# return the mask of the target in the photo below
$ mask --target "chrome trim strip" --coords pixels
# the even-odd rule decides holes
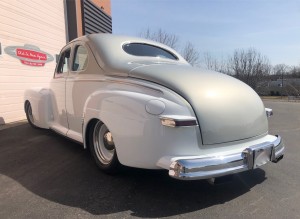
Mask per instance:
[[[191,159],[180,159],[172,162],[169,169],[169,176],[178,179],[185,180],[189,180],[206,179],[223,176],[248,170],[253,169],[265,164],[266,162],[271,161],[276,163],[283,157],[284,153],[284,145],[282,141],[280,136],[277,136],[276,140],[272,142],[265,142],[261,144],[254,145],[238,153],[222,156],[211,157]],[[266,155],[267,160],[261,160],[261,154],[265,152],[269,154],[269,159]]]
[[[162,125],[169,127],[183,127],[198,126],[198,123],[196,118],[191,116],[175,115],[162,115],[158,118],[160,118]]]
[[[135,83],[131,82],[118,80],[114,79],[78,79],[70,78],[74,81],[79,82],[108,82],[122,84],[130,85],[134,86],[141,87],[152,90],[153,91],[163,94],[163,91],[159,89],[151,87],[151,86],[144,85],[139,83]]]
[[[122,81],[110,79],[106,79],[106,81],[109,81],[114,83],[125,84],[134,86],[143,87],[154,91],[159,93],[163,94],[163,91],[159,89],[154,88],[150,86],[145,85],[137,83],[129,82]]]

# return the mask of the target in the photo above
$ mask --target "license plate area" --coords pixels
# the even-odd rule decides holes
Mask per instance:
[[[265,164],[271,160],[274,153],[274,149],[273,145],[267,145],[269,146],[264,146],[251,148],[247,148],[243,151],[244,163],[244,164],[248,166],[248,169],[254,169],[259,167]]]

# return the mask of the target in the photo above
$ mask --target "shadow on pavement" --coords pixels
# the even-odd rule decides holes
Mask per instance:
[[[28,124],[0,131],[0,173],[12,178],[33,193],[45,199],[68,206],[80,208],[94,215],[103,215],[126,211],[132,211],[131,216],[146,217],[162,217],[176,215],[199,210],[230,201],[248,192],[251,188],[265,180],[265,172],[260,169],[236,175],[231,182],[222,185],[212,186],[205,181],[178,181],[170,178],[166,171],[156,171],[127,168],[120,174],[113,176],[107,175],[98,170],[87,151],[83,150],[81,146],[53,133],[47,130],[37,130],[30,128]]]

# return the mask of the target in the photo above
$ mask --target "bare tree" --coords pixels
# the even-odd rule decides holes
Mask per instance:
[[[284,77],[288,72],[289,68],[290,67],[284,64],[278,64],[274,66],[273,69],[273,74],[274,74],[281,78],[281,87],[284,87]]]
[[[300,65],[298,66],[294,66],[290,67],[289,75],[292,77],[296,78],[300,78]]]
[[[256,89],[257,83],[265,76],[270,74],[271,70],[271,66],[269,61],[267,57],[263,55],[253,48],[250,48],[246,50],[240,49],[242,50],[235,50],[233,56],[229,59],[229,63],[230,70],[232,75],[248,84],[250,86],[254,89]]]
[[[199,54],[197,50],[196,50],[194,46],[191,42],[187,42],[185,46],[182,51],[182,55],[184,59],[192,65],[193,65],[193,66],[198,64],[199,58]]]
[[[228,67],[228,63],[222,58],[223,59],[218,59],[212,56],[211,53],[207,52],[205,52],[204,54],[203,52],[202,64],[204,67],[210,70],[217,71],[222,73],[226,73],[227,74],[229,72]]]
[[[156,30],[158,31],[152,31],[149,27],[147,30],[140,33],[140,36],[144,38],[159,42],[164,44],[176,50],[179,46],[179,39],[177,35],[168,33],[161,29]],[[198,64],[199,56],[199,54],[195,47],[192,43],[188,42],[187,42],[182,50],[182,55],[186,60],[188,62],[192,65],[194,65]]]
[[[203,55],[203,61],[204,67],[210,70],[212,70],[216,71],[218,67],[218,62],[216,58],[212,56],[209,52],[205,52]]]
[[[174,49],[175,49],[178,47],[179,39],[177,35],[168,33],[160,28],[156,31],[151,31],[151,30],[149,27],[147,30],[140,33],[140,37],[141,37],[155,41],[162,43]]]
[[[281,79],[281,86],[280,84],[281,90],[281,97],[283,94],[288,95],[294,95],[298,96],[299,94],[299,85],[296,83],[292,83],[294,82],[287,79],[289,78],[293,78],[294,75],[292,73],[295,68],[296,67],[292,68],[292,67],[285,64],[278,64],[273,67],[273,74],[277,76],[277,80],[280,79]]]
[[[274,66],[273,69],[273,74],[278,75],[284,75],[288,73],[290,69],[290,67],[288,65],[284,64],[278,64]]]

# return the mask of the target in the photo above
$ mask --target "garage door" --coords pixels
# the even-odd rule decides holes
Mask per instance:
[[[1,46],[0,53],[0,124],[13,122],[25,119],[25,114],[23,108],[23,94],[25,89],[32,87],[42,87],[47,86],[53,75],[55,64],[55,54],[59,54],[60,49],[66,44],[66,38],[64,10],[64,1],[60,0],[33,0],[27,1],[5,0],[0,0],[0,42]]]

